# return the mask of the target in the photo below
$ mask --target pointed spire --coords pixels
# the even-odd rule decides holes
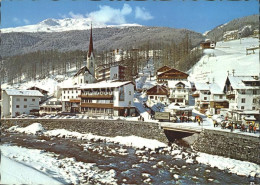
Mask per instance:
[[[88,57],[92,56],[91,55],[92,52],[94,57],[93,49],[93,45],[92,32],[92,23],[91,21],[91,26],[90,35],[90,39],[89,46]]]

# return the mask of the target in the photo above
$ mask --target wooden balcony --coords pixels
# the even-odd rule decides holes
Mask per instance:
[[[195,93],[197,94],[192,94],[192,97],[197,98],[199,97],[199,93]]]
[[[97,95],[83,94],[81,95],[79,95],[79,97],[87,99],[113,99],[113,95],[106,95],[102,94],[101,96],[101,94]]]
[[[227,93],[226,98],[230,100],[231,99],[235,99],[235,94],[228,94]]]
[[[76,99],[70,99],[70,101],[68,102],[75,103],[80,103],[80,99],[78,98]]]
[[[101,103],[81,103],[80,107],[81,105],[81,107],[96,108],[113,108],[113,103],[107,103],[109,104]]]

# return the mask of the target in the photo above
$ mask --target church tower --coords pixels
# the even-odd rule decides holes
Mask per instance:
[[[94,78],[95,76],[95,60],[93,48],[93,44],[92,33],[92,22],[91,25],[90,36],[89,47],[87,59],[87,67],[93,76]]]

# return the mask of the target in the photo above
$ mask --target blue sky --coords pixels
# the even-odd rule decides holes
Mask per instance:
[[[48,18],[52,18],[61,19],[66,17],[69,18],[89,17],[106,24],[136,23],[147,26],[160,26],[176,28],[184,28],[196,31],[202,33],[215,27],[237,18],[249,15],[258,14],[259,10],[258,0],[242,1],[202,1],[204,0],[196,1],[187,0],[157,1],[149,0],[144,2],[138,1],[110,1],[106,0],[98,1],[76,0],[77,1],[67,0],[54,1],[46,0],[35,0],[37,1],[27,0],[21,1],[15,0],[11,1],[7,0],[3,0],[2,3],[1,14],[2,18],[1,23],[1,28],[15,27],[38,23]]]

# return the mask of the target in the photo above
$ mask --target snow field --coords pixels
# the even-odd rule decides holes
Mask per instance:
[[[23,182],[31,184],[38,184],[44,182],[51,182],[49,184],[77,184],[86,183],[89,178],[94,179],[94,181],[102,183],[116,184],[116,179],[114,178],[116,174],[115,170],[106,171],[102,171],[93,164],[88,163],[78,162],[73,158],[57,159],[58,155],[40,150],[23,148],[24,147],[2,145],[0,148],[3,156],[9,158],[6,162],[6,166],[1,167],[1,172],[3,171],[6,176],[2,177],[2,182],[12,183],[12,179],[16,182],[22,183]],[[17,174],[13,174],[16,179],[11,178],[12,174],[9,173],[7,165],[15,163],[14,161],[18,161],[21,165],[16,165],[11,171],[17,171]],[[23,170],[24,166],[28,166],[26,169],[25,173],[18,173],[16,167]],[[41,174],[36,173],[36,175],[34,175],[36,170]]]

